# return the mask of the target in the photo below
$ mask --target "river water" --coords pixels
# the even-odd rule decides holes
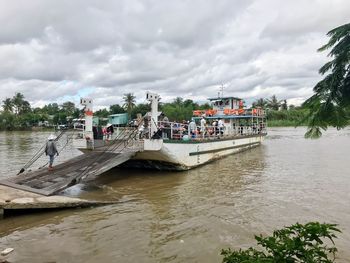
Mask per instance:
[[[339,250],[337,262],[350,262],[350,160],[349,154],[350,144],[350,128],[341,131],[329,130],[320,140],[307,140],[303,138],[305,128],[270,128],[268,137],[260,147],[222,159],[186,172],[163,172],[114,169],[92,181],[78,185],[64,192],[65,195],[102,200],[117,200],[116,204],[96,208],[67,210],[11,217],[0,220],[0,250],[10,246],[16,250],[8,256],[9,262],[221,262],[220,252],[222,248],[245,248],[255,245],[254,234],[268,235],[275,229],[298,222],[318,221],[339,224],[339,228],[343,231],[335,242]],[[41,145],[49,134],[34,132],[0,133],[0,178],[10,177]],[[57,161],[77,155],[76,151],[68,147]]]

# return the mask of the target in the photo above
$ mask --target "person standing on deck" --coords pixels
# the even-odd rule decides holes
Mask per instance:
[[[46,156],[49,155],[49,168],[48,168],[50,171],[53,170],[53,167],[52,167],[54,159],[55,154],[59,155],[59,153],[57,149],[55,140],[56,138],[52,133],[48,138],[48,140],[46,144],[45,151]]]
[[[222,119],[220,117],[218,123],[219,135],[223,135],[224,131],[224,123]]]
[[[191,138],[195,138],[196,134],[196,130],[197,130],[196,124],[194,120],[195,119],[192,119],[188,126],[189,134],[191,137]]]
[[[203,115],[200,122],[201,127],[200,125],[200,129],[203,139],[205,135],[205,129],[206,131],[205,127],[206,125],[206,121]]]
[[[112,139],[112,136],[114,132],[114,129],[112,124],[108,123],[106,127],[107,135],[107,140]]]

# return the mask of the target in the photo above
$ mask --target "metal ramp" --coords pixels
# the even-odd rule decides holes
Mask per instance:
[[[63,163],[56,165],[53,171],[48,171],[47,168],[21,174],[5,180],[1,180],[0,184],[14,188],[47,196],[55,194],[79,182],[80,180],[89,176],[96,176],[103,173],[120,164],[130,159],[138,150],[128,149],[118,153],[108,152],[103,152],[99,151],[83,154]]]
[[[45,150],[45,144],[39,150],[23,167],[17,175],[4,180],[0,180],[0,185],[2,185],[46,196],[54,195],[63,190],[78,183],[85,178],[99,175],[125,162],[138,152],[143,150],[143,141],[138,140],[138,127],[133,127],[123,131],[115,138],[103,146],[89,150],[85,153],[60,164],[56,165],[52,171],[44,168],[28,172],[28,168],[44,154]],[[64,131],[57,136],[56,141],[63,140]],[[67,141],[60,151],[68,144],[69,140]]]

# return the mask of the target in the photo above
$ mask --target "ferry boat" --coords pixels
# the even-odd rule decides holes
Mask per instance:
[[[258,146],[262,143],[266,134],[267,123],[264,110],[260,108],[244,108],[243,100],[236,97],[224,97],[208,98],[212,105],[212,109],[206,110],[194,110],[191,122],[170,122],[165,118],[161,119],[161,115],[158,111],[158,103],[161,97],[157,94],[148,92],[146,98],[151,104],[151,112],[138,121],[137,125],[132,130],[134,136],[128,136],[126,147],[137,147],[133,155],[119,166],[126,167],[149,168],[163,170],[188,170],[231,154]],[[93,132],[92,123],[92,99],[82,99],[81,103],[86,106],[85,111],[86,126],[84,132],[75,143],[80,150],[84,152],[88,150],[101,150],[109,144],[103,139],[98,139]],[[117,130],[116,141],[121,133]]]

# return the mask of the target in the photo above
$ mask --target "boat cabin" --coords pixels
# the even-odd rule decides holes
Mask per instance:
[[[213,109],[214,110],[216,110],[218,114],[224,114],[224,111],[227,110],[233,110],[237,109],[242,108],[244,103],[242,99],[235,97],[219,97],[217,98],[209,98],[208,100],[212,103]]]

